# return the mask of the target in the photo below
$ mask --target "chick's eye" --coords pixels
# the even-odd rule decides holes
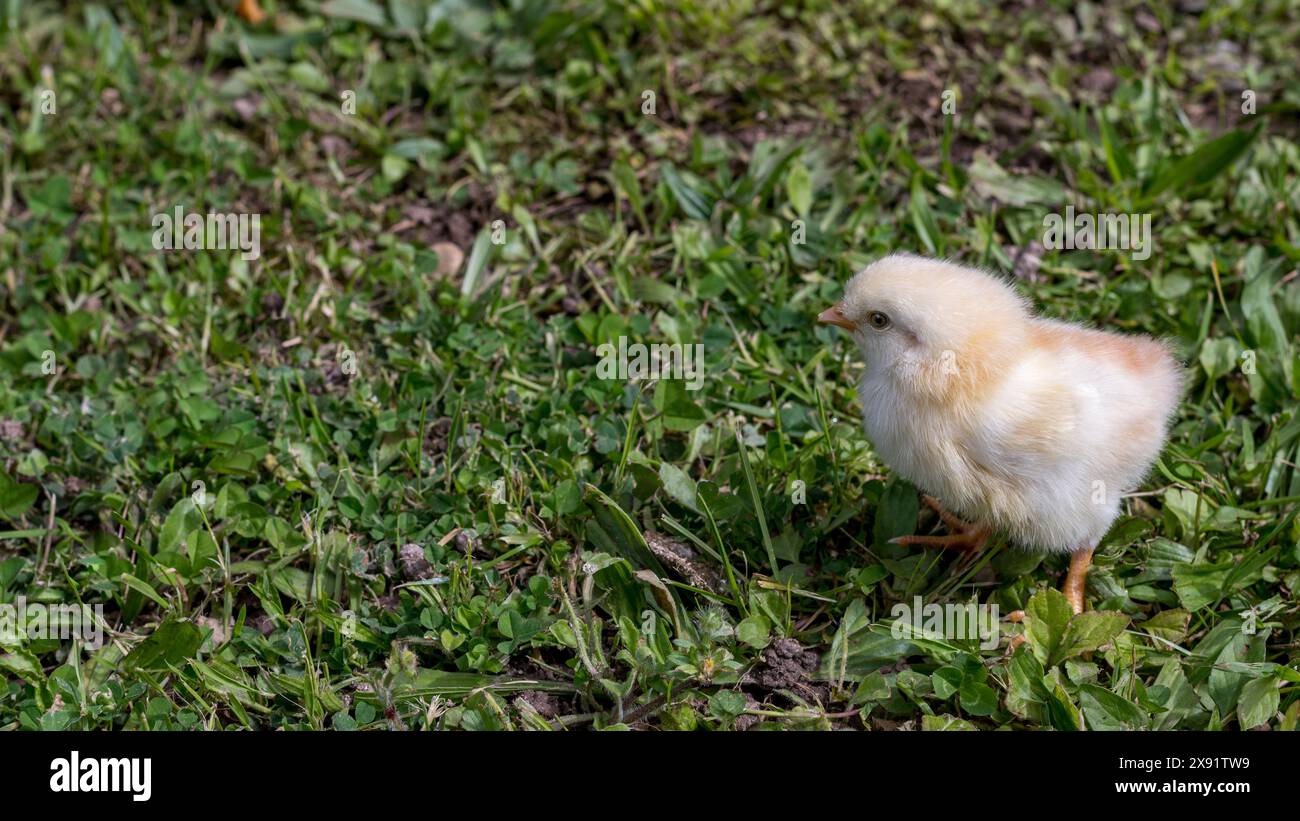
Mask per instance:
[[[868,322],[873,329],[880,330],[886,329],[891,325],[891,321],[888,316],[880,312],[871,312],[868,317]]]

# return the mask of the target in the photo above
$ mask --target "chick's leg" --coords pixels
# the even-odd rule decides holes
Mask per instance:
[[[901,536],[890,540],[890,543],[907,546],[936,547],[972,551],[976,551],[983,548],[991,532],[989,528],[967,522],[949,512],[935,498],[922,494],[922,502],[935,511],[951,533],[943,536]]]
[[[258,5],[257,0],[240,0],[236,13],[245,20],[253,24],[261,23],[265,18],[265,13]]]
[[[1086,578],[1094,551],[1093,547],[1079,549],[1071,554],[1070,567],[1062,587],[1062,591],[1071,605],[1073,613],[1077,615],[1085,610],[1085,600]],[[1008,615],[1007,620],[1018,623],[1024,619],[1024,610],[1016,610]]]
[[[1061,590],[1069,602],[1074,614],[1081,614],[1085,608],[1085,599],[1086,579],[1095,548],[1087,546],[1071,554],[1070,567]],[[1014,623],[1021,623],[1025,617],[1024,610],[1017,610],[1007,615],[1007,620]],[[1013,651],[1026,640],[1024,634],[1014,636],[1007,650]]]
[[[1087,547],[1074,552],[1071,556],[1070,566],[1062,590],[1076,615],[1084,611],[1085,596],[1086,579],[1095,548]]]

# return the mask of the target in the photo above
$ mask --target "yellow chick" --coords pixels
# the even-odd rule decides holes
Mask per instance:
[[[1139,485],[1162,448],[1183,387],[1183,369],[1164,343],[1150,337],[1109,333],[1034,315],[1028,302],[1000,279],[969,267],[900,253],[873,263],[849,280],[843,300],[817,318],[850,332],[866,363],[858,388],[866,434],[883,460],[899,475],[938,498],[972,524],[953,515],[931,497],[923,497],[952,531],[946,536],[909,536],[894,540],[899,544],[979,549],[995,529],[1023,548],[1073,554],[1063,590],[1076,613],[1083,611],[1086,576],[1094,549],[1118,515],[1121,495]]]

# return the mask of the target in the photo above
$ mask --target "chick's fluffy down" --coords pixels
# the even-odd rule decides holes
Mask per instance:
[[[1120,496],[1141,483],[1164,444],[1169,419],[1182,391],[1182,370],[1167,348],[1155,339],[1106,333],[1037,319],[1030,324],[1030,345],[999,386],[990,393],[980,424],[971,426],[967,449],[976,469],[986,470],[993,481],[974,500],[978,510],[1007,530],[1015,542],[1054,551],[1069,551],[1097,545],[1119,513]]]
[[[1097,545],[1118,514],[1121,494],[1138,486],[1163,446],[1170,418],[1182,393],[1182,368],[1165,344],[1152,338],[1104,332],[1034,316],[1028,305],[1005,284],[982,272],[949,263],[897,255],[876,263],[849,282],[844,304],[856,320],[881,306],[890,311],[896,326],[878,334],[869,328],[854,333],[867,363],[859,388],[866,434],[892,469],[969,519],[994,525],[1023,547],[1064,552]]]

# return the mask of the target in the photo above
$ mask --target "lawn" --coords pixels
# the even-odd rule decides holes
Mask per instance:
[[[264,22],[241,20],[233,2],[2,2],[0,33],[0,613],[62,613],[44,631],[0,629],[0,729],[1225,729],[1295,729],[1300,719],[1300,277],[1300,11],[1291,1],[987,5],[959,0],[918,7],[871,2],[262,0]],[[1187,366],[1188,388],[1163,455],[1098,550],[1083,615],[1070,619],[1057,590],[1068,561],[995,542],[976,556],[898,547],[891,537],[932,531],[934,517],[876,455],[857,418],[858,353],[839,330],[814,323],[856,270],[894,250],[948,258],[1004,275],[1046,315],[1170,339]],[[1148,215],[1152,254],[1045,246],[1044,218],[1067,213]],[[902,631],[896,615],[918,605],[997,607],[998,640]],[[694,377],[641,378],[607,367],[621,341],[700,353]],[[52,635],[79,607],[87,604],[103,641]]]

